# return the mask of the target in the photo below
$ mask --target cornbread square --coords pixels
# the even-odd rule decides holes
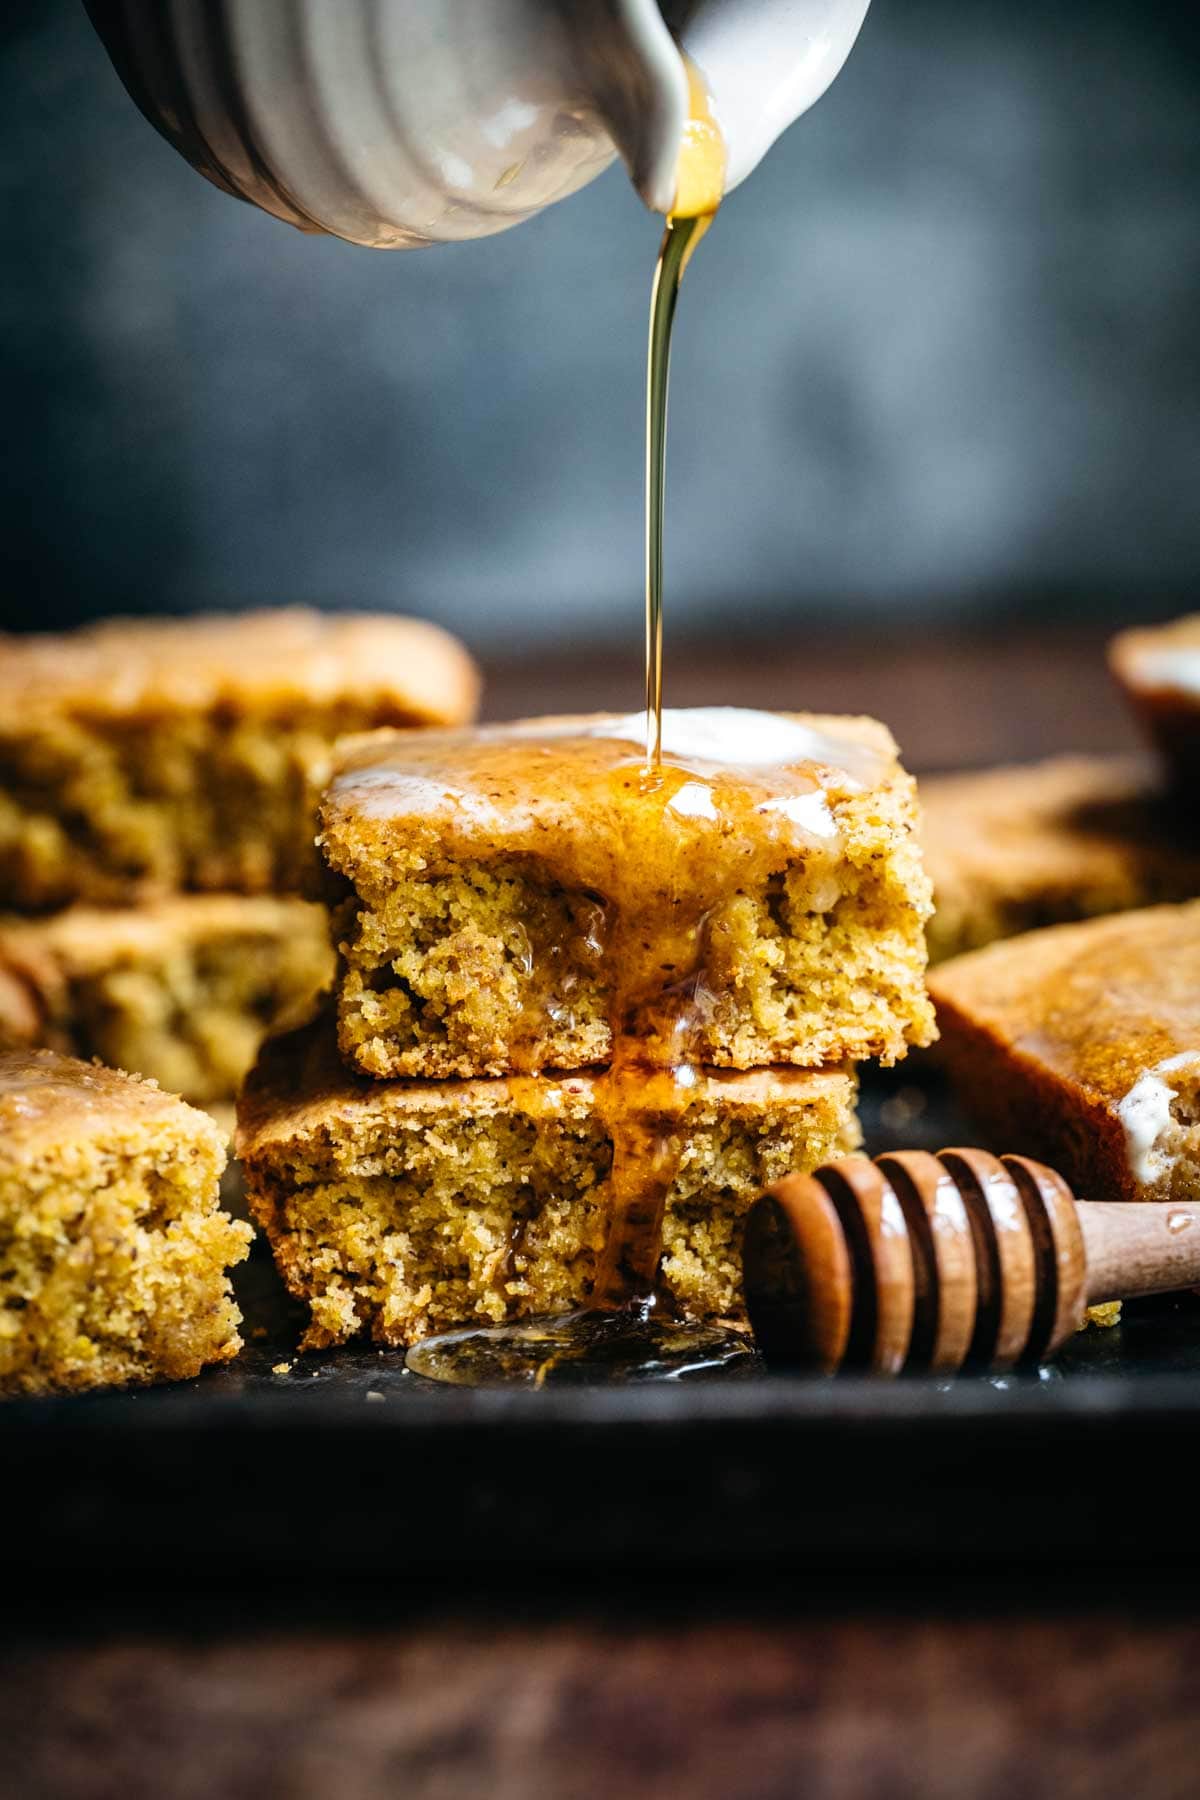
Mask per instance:
[[[1122,632],[1113,639],[1109,651],[1110,667],[1132,708],[1151,741],[1158,747],[1175,775],[1180,779],[1200,777],[1200,614],[1192,614],[1165,625]]]
[[[1196,1200],[1200,1195],[1200,902],[1142,910],[1031,933],[942,964],[930,978],[943,1038],[939,1053],[966,1108],[980,1120],[1000,1147],[1043,1158],[1072,1182],[1080,1196],[1097,1200]]]
[[[74,908],[45,918],[0,919],[0,1048],[41,1045],[148,1076],[193,1104],[210,1108],[230,1105],[268,1029],[300,1012],[331,979],[333,961],[324,909],[293,896],[185,895],[129,909]]]
[[[1031,764],[921,779],[920,790],[925,865],[933,883],[935,912],[926,929],[931,963],[1031,929],[1200,895],[1200,834],[1142,758],[1067,756]]]
[[[565,1312],[588,1304],[609,1224],[612,1139],[603,1122],[598,1079],[590,1075],[377,1082],[354,1076],[339,1062],[327,1019],[269,1041],[239,1100],[238,1144],[251,1214],[266,1233],[287,1288],[312,1312],[304,1347],[323,1348],[365,1333],[379,1344],[401,1346],[448,1327]],[[859,1142],[852,1073],[786,1070],[706,1073],[650,1124],[678,1138],[678,1161],[665,1205],[658,1290],[690,1316],[745,1322],[740,1283],[740,1241],[744,1215],[763,1185],[792,1169],[810,1169]]]
[[[332,783],[321,801],[319,847],[334,878],[338,1038],[347,1061],[372,1077],[463,1077],[607,1065],[615,1032],[636,1037],[641,1061],[741,1068],[791,1062],[811,1069],[874,1057],[890,1064],[933,1032],[923,980],[929,893],[916,835],[916,792],[886,728],[872,720],[699,709],[665,715],[664,767],[646,775],[640,719],[576,718],[536,720],[464,733],[384,733],[338,746]]]
[[[299,887],[312,860],[312,804],[332,740],[343,732],[382,726],[456,723],[472,716],[478,690],[475,669],[460,644],[430,624],[407,618],[335,615],[297,609],[219,617],[116,619],[64,635],[0,637],[0,911],[42,911],[76,901],[116,905],[177,888],[256,892]]]
[[[239,1317],[226,1271],[245,1258],[252,1233],[217,1210],[217,1191],[226,1156],[222,1137],[212,1120],[148,1082],[46,1051],[0,1053],[0,1394],[37,1394],[191,1378],[207,1364],[227,1360],[240,1350]]]

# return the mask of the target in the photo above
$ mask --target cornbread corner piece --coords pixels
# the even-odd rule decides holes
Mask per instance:
[[[965,1106],[986,1127],[1000,1149],[1038,1156],[1063,1173],[1082,1197],[1098,1200],[1196,1200],[1200,1195],[1200,902],[1142,910],[1027,934],[944,963],[930,977],[942,1035],[939,1054]]]
[[[218,1210],[217,1193],[226,1153],[214,1121],[148,1082],[47,1051],[0,1053],[0,1394],[38,1394],[184,1379],[239,1352],[239,1316],[226,1271],[247,1255],[251,1232]]]
[[[1200,614],[1193,614],[1163,625],[1118,633],[1109,646],[1109,661],[1112,672],[1147,735],[1163,755],[1175,776],[1181,780],[1200,777]]]
[[[150,1077],[189,1102],[212,1109],[231,1104],[266,1032],[307,1006],[331,980],[333,960],[324,908],[291,896],[183,895],[133,908],[107,909],[78,906],[45,918],[0,919],[0,1049],[40,1045]]]
[[[313,802],[326,770],[329,746],[340,733],[387,726],[459,723],[473,716],[479,681],[465,649],[434,625],[402,617],[335,615],[292,609],[216,617],[115,619],[64,635],[0,637],[0,910],[40,911],[74,902],[125,904],[138,897],[181,888],[259,892],[302,886],[312,861]]]
[[[739,1069],[785,1063],[814,1068],[877,1058],[888,1065],[932,1037],[932,1015],[924,985],[929,888],[917,841],[915,784],[899,764],[892,736],[875,720],[699,709],[666,714],[662,779],[643,782],[638,721],[593,718],[536,720],[464,733],[382,734],[341,744],[319,815],[319,848],[336,881],[338,1042],[351,1065],[372,1077],[464,1077],[606,1065],[612,1057],[614,1014],[625,1016],[624,998],[657,990],[636,1030],[644,1060],[671,1063],[680,1057],[679,1021],[686,1025],[686,1060]],[[737,746],[744,730],[789,747],[787,766],[743,766]]]
[[[931,961],[936,962],[1034,928],[1200,896],[1200,837],[1144,760],[1134,757],[1064,756],[1036,763],[921,779],[920,790],[925,866],[933,882],[935,912],[926,929]]]
[[[612,1147],[592,1075],[380,1082],[353,1076],[339,1062],[328,1017],[267,1043],[239,1101],[238,1144],[251,1214],[265,1231],[288,1290],[311,1308],[305,1348],[323,1348],[365,1333],[380,1345],[405,1346],[444,1328],[569,1311],[588,1303],[609,1226]],[[764,1185],[793,1169],[809,1169],[858,1145],[854,1076],[842,1071],[784,1070],[705,1074],[672,1116],[652,1115],[664,1132],[678,1131],[679,1161],[666,1202],[659,1286],[688,1316],[744,1322],[739,1252],[744,1215]]]

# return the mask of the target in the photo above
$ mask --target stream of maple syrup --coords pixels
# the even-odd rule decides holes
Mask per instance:
[[[672,331],[682,274],[722,200],[726,150],[700,71],[687,59],[689,114],[681,146],[675,201],[666,223],[652,283],[647,370],[646,477],[645,760],[634,766],[619,735],[553,741],[547,775],[570,796],[572,819],[550,827],[560,863],[574,861],[572,880],[613,902],[604,956],[614,970],[611,1063],[595,1083],[595,1108],[612,1146],[606,1238],[586,1311],[463,1330],[424,1340],[408,1352],[408,1366],[421,1376],[463,1385],[684,1378],[753,1369],[754,1351],[741,1333],[672,1316],[656,1288],[665,1208],[686,1142],[688,1101],[703,1076],[697,1042],[714,1003],[704,975],[705,926],[711,911],[750,871],[763,826],[748,815],[787,796],[811,798],[820,785],[806,769],[776,767],[765,784],[685,756],[677,766],[663,764],[663,518],[668,385]],[[641,854],[663,861],[662,904],[647,910],[644,878],[623,907],[621,871],[591,866],[587,855],[565,851],[560,833],[580,824],[606,782],[628,835],[606,834],[637,862]],[[726,822],[725,849],[697,879],[695,842],[677,827],[692,808],[697,818]],[[527,796],[545,746],[511,743],[487,759],[494,799],[498,769],[510,752],[517,760],[508,770]]]
[[[674,207],[667,219],[652,282],[647,369],[645,703],[647,725],[646,766],[657,767],[661,760],[663,679],[663,552],[665,489],[665,459],[671,338],[680,284],[694,250],[714,219],[724,191],[726,149],[703,76],[691,59],[685,58],[689,89],[689,118],[683,134]]]

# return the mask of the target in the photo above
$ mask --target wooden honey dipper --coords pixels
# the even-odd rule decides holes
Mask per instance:
[[[747,1307],[757,1342],[767,1360],[831,1372],[843,1367],[894,1375],[902,1370],[954,1372],[965,1365],[996,1370],[1050,1355],[1081,1326],[1087,1306],[1200,1284],[1200,1207],[1079,1201],[1054,1170],[1022,1156],[997,1157],[977,1149],[948,1149],[937,1154],[897,1151],[874,1159],[847,1157],[808,1175],[790,1175],[772,1186],[750,1210],[745,1236],[744,1281]]]

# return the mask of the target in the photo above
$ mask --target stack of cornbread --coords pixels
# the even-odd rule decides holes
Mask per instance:
[[[324,911],[297,892],[313,861],[313,801],[338,734],[379,725],[451,724],[472,716],[478,682],[466,652],[435,628],[408,619],[332,617],[299,610],[217,619],[114,621],[66,636],[0,639],[0,1390],[33,1392],[189,1375],[240,1347],[226,1268],[244,1255],[250,1232],[217,1210],[232,1099],[264,1032],[324,985],[332,967]],[[212,1110],[223,1128],[184,1101]]]
[[[763,1185],[790,1170],[808,1170],[857,1144],[855,1065],[869,1057],[890,1063],[933,1035],[923,971],[928,889],[917,846],[915,790],[885,729],[873,721],[706,709],[665,715],[663,766],[646,768],[642,719],[554,718],[468,732],[380,732],[341,743],[318,815],[338,956],[333,998],[309,1023],[268,1043],[239,1100],[239,1146],[251,1212],[268,1236],[287,1286],[310,1306],[309,1348],[368,1333],[380,1344],[405,1345],[440,1330],[651,1298],[687,1317],[744,1323],[739,1271],[742,1218]]]

